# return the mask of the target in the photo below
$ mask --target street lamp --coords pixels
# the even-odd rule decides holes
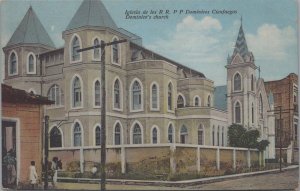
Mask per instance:
[[[101,130],[102,128],[101,135],[101,170],[100,168],[101,174],[101,191],[105,191],[106,175],[105,169],[106,157],[106,97],[105,78],[105,47],[108,46],[125,42],[128,41],[125,39],[123,40],[115,41],[107,43],[101,43],[98,45],[96,45],[89,47],[77,50],[77,52],[82,52],[87,51],[92,49],[101,48],[101,75],[101,91],[102,95],[101,116]]]

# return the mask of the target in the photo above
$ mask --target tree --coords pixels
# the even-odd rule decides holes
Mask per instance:
[[[245,129],[242,125],[234,124],[233,123],[230,127],[229,125],[228,134],[229,145],[233,147],[253,148],[255,148],[261,151],[265,150],[269,143],[269,141],[267,140],[262,140],[258,142],[259,135],[259,131],[257,130],[249,130]]]
[[[233,147],[241,147],[242,144],[243,146],[243,144],[241,140],[241,135],[243,135],[246,131],[246,129],[242,127],[244,126],[242,126],[237,124],[231,124],[233,125],[229,126],[228,131],[228,137],[229,145]]]

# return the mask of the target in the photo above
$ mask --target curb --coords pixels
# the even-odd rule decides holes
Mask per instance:
[[[261,171],[245,173],[235,174],[222,176],[212,177],[197,179],[178,181],[155,181],[139,180],[117,179],[107,179],[107,183],[116,184],[134,185],[155,186],[168,186],[173,187],[171,186],[181,187],[197,185],[202,184],[206,184],[214,182],[218,182],[226,180],[235,179],[246,177],[251,177],[251,176],[267,174],[274,173],[278,173],[281,171],[278,169],[273,169],[271,170]],[[73,183],[85,183],[98,184],[100,181],[100,179],[80,178],[68,178],[58,177],[58,182]],[[295,169],[299,167],[298,165],[294,165],[282,169],[283,171]]]

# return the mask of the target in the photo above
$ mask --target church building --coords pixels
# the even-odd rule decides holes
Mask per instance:
[[[106,66],[106,134],[107,145],[138,144],[136,145],[174,143],[220,146],[227,146],[227,127],[234,123],[240,124],[249,129],[257,128],[261,133],[261,139],[268,139],[271,143],[265,157],[274,158],[274,115],[269,111],[272,107],[265,90],[263,79],[256,77],[256,67],[253,54],[248,49],[242,26],[240,28],[235,49],[232,56],[228,58],[227,69],[227,86],[215,87],[214,82],[202,73],[147,49],[143,47],[141,38],[126,30],[118,27],[100,0],[84,0],[62,34],[64,46],[57,49],[31,6],[7,44],[3,49],[5,56],[5,84],[44,96],[56,102],[50,106],[46,106],[44,115],[50,115],[50,149],[57,149],[87,147],[100,148],[101,132],[101,66],[103,61]],[[101,48],[83,52],[77,52],[79,49],[124,39],[128,42],[107,46],[103,56]]]

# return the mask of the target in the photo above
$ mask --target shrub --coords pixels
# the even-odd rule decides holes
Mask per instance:
[[[67,169],[66,167],[67,171],[69,171],[73,172],[80,171],[80,162],[78,161],[73,161],[67,164]]]

